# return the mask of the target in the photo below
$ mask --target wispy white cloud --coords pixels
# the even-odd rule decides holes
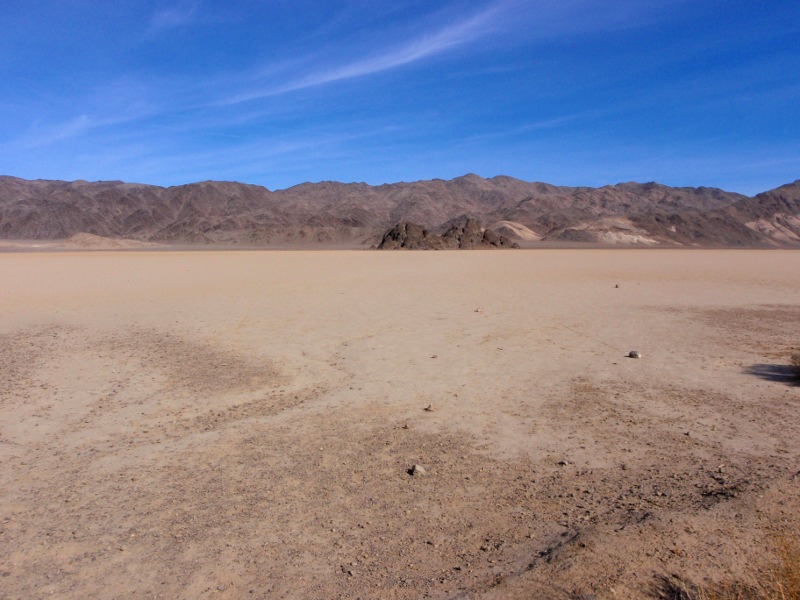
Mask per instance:
[[[248,101],[380,73],[424,60],[472,43],[499,30],[519,30],[522,22],[527,22],[526,30],[536,31],[527,0],[494,0],[478,12],[390,46],[376,50],[370,55],[329,67],[312,69],[304,75],[268,86],[263,85],[264,80],[275,81],[282,73],[299,68],[307,59],[287,59],[254,72],[222,75],[199,82],[164,82],[158,86],[149,86],[128,78],[97,92],[98,98],[79,109],[79,114],[65,119],[59,123],[36,123],[15,142],[21,147],[37,148],[88,135],[99,129],[104,129],[169,113],[182,114],[186,117],[173,125],[186,130],[218,128],[261,118],[280,109],[274,106],[265,111],[243,114],[237,105]],[[196,22],[201,8],[201,0],[181,0],[152,14],[149,31],[155,33]],[[546,0],[536,15],[545,29],[547,24],[565,22],[560,18],[593,4],[587,0],[563,0],[563,5],[551,0]],[[583,113],[523,125],[514,130],[485,134],[482,138],[513,136],[541,129],[550,129],[587,116]],[[246,86],[251,88],[231,97],[225,92],[233,86]],[[202,111],[202,125],[194,118]],[[205,96],[208,100],[197,102],[197,96]],[[262,82],[260,87],[253,87],[256,81]],[[620,0],[624,4],[634,0]]]
[[[152,15],[147,31],[147,35],[153,35],[169,29],[186,25],[192,22],[199,10],[201,4],[200,0],[185,0],[169,7],[159,10]]]
[[[313,69],[305,75],[267,86],[263,83],[266,79],[275,82],[281,73],[298,70],[307,59],[297,57],[244,73],[219,75],[201,82],[176,84],[165,82],[156,95],[161,95],[156,106],[130,108],[130,95],[143,96],[149,104],[148,96],[154,93],[128,77],[103,94],[112,96],[102,101],[103,108],[85,106],[80,114],[53,125],[34,124],[17,142],[26,147],[41,147],[84,135],[93,130],[144,119],[168,112],[184,112],[189,114],[212,107],[231,107],[249,101],[380,73],[429,58],[466,45],[499,30],[519,29],[520,22],[528,21],[532,32],[536,32],[535,21],[550,34],[549,25],[572,21],[560,18],[594,4],[587,0],[563,0],[564,4],[546,0],[537,12],[537,19],[532,19],[526,0],[495,0],[476,13],[387,48],[376,50],[372,55],[329,67]],[[181,0],[154,13],[151,17],[148,34],[156,34],[168,29],[187,25],[197,20],[202,0]],[[501,137],[559,126],[577,117],[571,116],[523,126],[521,130],[487,134],[480,137]],[[242,114],[227,111],[214,118],[204,113],[204,123],[214,120],[234,124],[242,120]],[[247,86],[251,88],[232,96],[223,91],[238,86]],[[117,114],[109,113],[108,104],[118,107]],[[198,95],[209,99],[204,102],[197,102]]]
[[[306,179],[311,178],[317,167],[326,165],[333,157],[346,157],[352,150],[352,144],[372,138],[379,138],[393,132],[392,128],[382,127],[356,133],[337,131],[304,131],[294,134],[259,140],[228,143],[215,148],[191,151],[177,147],[165,148],[153,145],[145,140],[140,143],[111,144],[103,154],[104,166],[112,172],[122,172],[134,163],[138,179],[177,183],[207,179],[245,179],[253,173],[269,174],[276,170],[307,171]],[[98,160],[96,154],[92,152],[79,158],[88,163]],[[134,155],[130,153],[131,146],[138,149]]]
[[[106,128],[142,120],[153,113],[143,111],[134,112],[102,117],[90,114],[81,114],[59,123],[49,124],[38,121],[32,124],[24,134],[8,143],[26,149],[40,148],[81,137],[99,129]]]
[[[474,135],[464,139],[465,142],[471,142],[482,141],[492,139],[499,139],[529,134],[538,131],[555,129],[580,121],[595,118],[609,114],[612,111],[590,110],[549,118],[523,124],[506,130],[490,132],[482,134]]]
[[[140,115],[123,117],[101,118],[87,114],[82,114],[60,123],[52,124],[45,124],[41,122],[34,123],[25,134],[11,143],[26,149],[40,148],[83,136],[94,130],[140,119]]]
[[[248,91],[224,100],[221,104],[235,104],[322,85],[334,82],[378,73],[416,62],[470,42],[491,32],[495,23],[495,19],[502,10],[504,3],[498,2],[470,18],[453,23],[438,30],[413,39],[392,49],[361,59],[327,69],[315,71],[307,75],[284,84]]]
[[[582,112],[549,119],[542,120],[522,126],[520,130],[521,133],[539,130],[556,128],[568,123],[590,116],[589,112]],[[598,113],[590,113],[594,114]]]
[[[35,148],[49,145],[56,142],[80,135],[92,129],[95,125],[95,120],[88,115],[84,114],[73,118],[67,121],[45,129],[37,123],[21,141],[21,145],[28,148]]]
[[[651,23],[661,17],[661,13],[652,7],[644,6],[637,0],[621,0],[612,7],[596,0],[547,0],[533,4],[526,0],[494,0],[480,12],[386,49],[375,51],[371,56],[316,70],[283,83],[262,84],[219,101],[218,105],[231,105],[274,96],[345,80],[379,73],[417,62],[468,44],[501,29],[507,33],[514,32],[515,37],[542,41],[576,34],[637,27]],[[686,2],[690,0],[669,0],[675,3]],[[270,70],[265,68],[264,73],[269,74]],[[295,66],[301,61],[294,60]]]

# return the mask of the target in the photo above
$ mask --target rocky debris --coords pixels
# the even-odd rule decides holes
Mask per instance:
[[[434,410],[432,404],[430,404],[423,409],[427,412],[433,412]]]
[[[421,477],[426,475],[427,473],[426,469],[422,465],[415,464],[408,470],[409,474],[415,477]]]
[[[628,357],[631,358],[636,359],[640,359],[642,355],[640,351],[635,350],[631,350],[628,354]]]
[[[421,249],[425,250],[456,249],[519,248],[519,246],[504,236],[487,229],[482,228],[477,220],[468,218],[462,222],[451,225],[441,236],[431,233],[420,225],[404,221],[397,224],[386,232],[377,248],[382,249]]]

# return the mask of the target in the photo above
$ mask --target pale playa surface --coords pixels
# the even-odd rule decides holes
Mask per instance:
[[[770,527],[797,514],[800,393],[783,366],[800,342],[800,253],[791,251],[543,250],[497,252],[180,252],[0,254],[0,597],[136,597],[402,598],[435,597],[645,597],[659,586],[656,576],[677,573],[695,580],[739,573]],[[415,463],[428,469],[423,479],[405,472]],[[625,357],[633,349],[643,352],[640,361]]]

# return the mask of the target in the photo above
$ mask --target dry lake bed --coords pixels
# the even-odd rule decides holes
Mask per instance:
[[[0,253],[0,598],[663,598],[675,580],[702,582],[745,577],[776,531],[795,527],[800,514],[800,392],[786,364],[800,346],[800,252],[796,251],[538,250],[499,252],[102,252]]]

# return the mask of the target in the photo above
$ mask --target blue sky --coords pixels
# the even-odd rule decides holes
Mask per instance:
[[[365,181],[371,184],[457,176],[472,172],[488,177],[500,174],[563,185],[601,185],[623,181],[657,181],[672,185],[708,185],[745,193],[756,193],[800,178],[800,3],[796,0],[461,0],[323,1],[301,0],[0,0],[0,174],[49,179],[116,179],[166,185],[211,179],[236,180],[277,189],[312,180]]]

